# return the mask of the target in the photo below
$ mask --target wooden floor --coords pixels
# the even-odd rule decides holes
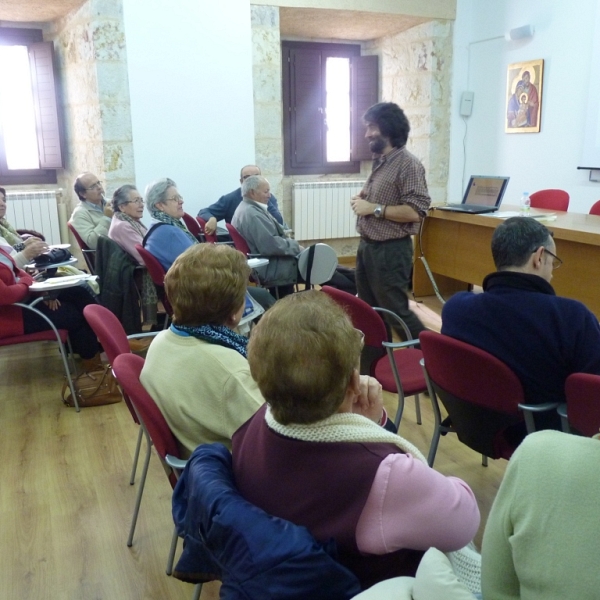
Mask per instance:
[[[191,599],[193,587],[165,575],[165,566],[172,529],[170,510],[171,489],[156,456],[152,458],[133,547],[125,545],[137,487],[127,483],[138,430],[124,404],[84,409],[79,413],[62,405],[59,395],[63,377],[58,353],[52,344],[32,344],[0,349],[0,405],[2,473],[0,488],[0,564],[1,598],[14,599],[90,600]],[[481,466],[480,456],[463,446],[452,435],[441,439],[435,467],[443,473],[461,477],[472,487],[478,499],[484,523],[507,463],[491,460],[488,469]],[[429,398],[422,397],[423,426],[415,425],[414,400],[408,399],[400,433],[427,453],[432,431],[432,419]],[[431,328],[439,328],[439,306],[435,299],[414,308]],[[218,583],[204,586],[202,598],[208,600],[218,598]],[[395,412],[395,397],[386,398],[391,413]]]

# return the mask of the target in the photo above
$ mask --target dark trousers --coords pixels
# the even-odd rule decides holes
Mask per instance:
[[[410,286],[413,258],[412,239],[408,236],[400,239],[383,242],[368,242],[361,239],[357,255],[356,278],[358,296],[371,306],[384,308],[394,312],[405,322],[414,338],[418,338],[419,333],[426,329],[417,316],[410,310],[407,292]],[[401,328],[388,321],[402,339],[406,337]]]
[[[95,334],[84,318],[83,309],[86,305],[96,303],[90,293],[82,286],[77,286],[65,289],[60,292],[58,299],[61,304],[57,310],[52,310],[43,302],[36,304],[35,308],[47,316],[57,329],[64,329],[68,331],[74,353],[78,354],[84,359],[93,358],[99,351],[99,344]],[[30,334],[51,329],[46,321],[34,312],[23,309],[24,334]]]

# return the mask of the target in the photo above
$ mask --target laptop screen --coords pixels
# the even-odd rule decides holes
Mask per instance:
[[[463,200],[463,204],[495,207],[499,207],[510,177],[476,176],[471,176]]]

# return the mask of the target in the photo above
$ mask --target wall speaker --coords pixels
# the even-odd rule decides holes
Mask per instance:
[[[511,29],[506,35],[506,40],[515,40],[533,37],[534,33],[534,25],[525,25],[520,27]]]

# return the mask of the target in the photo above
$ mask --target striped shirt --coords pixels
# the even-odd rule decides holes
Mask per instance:
[[[420,161],[404,147],[394,149],[389,153],[374,161],[372,170],[360,195],[367,200],[384,206],[409,205],[423,218],[431,202],[428,192],[424,168]],[[400,223],[369,215],[357,217],[357,231],[363,237],[373,241],[384,241],[401,238],[418,233],[419,223]]]

